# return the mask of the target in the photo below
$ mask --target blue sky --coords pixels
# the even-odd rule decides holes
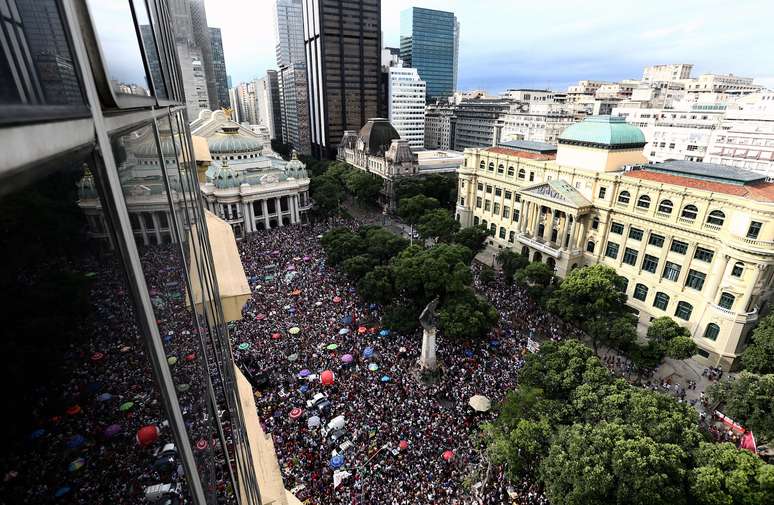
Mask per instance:
[[[494,93],[513,87],[545,87],[563,89],[580,79],[616,80],[640,77],[644,65],[664,63],[694,63],[694,75],[706,72],[729,73],[756,78],[756,82],[774,88],[774,36],[771,31],[771,20],[774,16],[774,1],[770,0],[638,0],[546,0],[535,2],[512,0],[382,0],[382,25],[385,46],[398,46],[400,10],[413,6],[454,11],[461,23],[459,89],[485,89]],[[227,69],[234,83],[263,75],[267,69],[276,68],[272,11],[273,0],[206,0],[209,25],[222,28]]]

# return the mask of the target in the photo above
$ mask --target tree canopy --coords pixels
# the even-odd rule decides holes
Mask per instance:
[[[476,339],[484,335],[496,324],[498,317],[497,311],[489,302],[476,296],[472,289],[468,288],[446,302],[440,309],[438,315],[440,328],[448,337],[463,340]]]
[[[509,285],[513,282],[515,273],[519,270],[525,268],[529,263],[528,257],[516,253],[509,249],[504,249],[497,253],[496,260],[502,270],[505,281]]]
[[[438,242],[450,242],[460,227],[460,223],[454,219],[454,217],[447,209],[437,209],[428,211],[421,216],[418,221],[417,230],[421,237],[425,239],[432,239]]]
[[[708,395],[713,402],[720,402],[723,412],[730,416],[755,433],[757,437],[762,437],[770,442],[774,442],[774,374],[760,375],[742,371],[734,380],[726,380],[713,384],[708,390]]]
[[[742,355],[742,363],[745,369],[751,372],[761,374],[770,374],[774,373],[774,314],[771,314],[760,320],[757,326],[752,332],[751,341],[747,348]]]
[[[437,199],[420,194],[419,194],[412,197],[403,199],[399,201],[398,210],[398,215],[404,220],[412,226],[416,225],[420,218],[427,212],[438,208],[440,204]]]
[[[488,238],[489,234],[485,227],[478,225],[461,229],[454,235],[454,242],[467,247],[472,251],[474,255],[478,253],[484,249],[486,240]]]

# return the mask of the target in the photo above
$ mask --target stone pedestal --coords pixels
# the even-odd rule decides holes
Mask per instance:
[[[433,328],[423,330],[423,336],[421,356],[419,362],[420,369],[423,371],[428,371],[433,372],[437,369],[436,346],[436,330],[434,326]]]

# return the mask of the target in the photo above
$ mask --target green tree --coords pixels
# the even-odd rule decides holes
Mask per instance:
[[[418,232],[423,239],[433,239],[437,242],[450,242],[455,233],[459,230],[460,223],[454,219],[453,215],[446,209],[436,209],[427,212],[419,218],[417,229]]]
[[[647,331],[647,337],[654,342],[666,343],[679,336],[685,336],[690,337],[690,333],[688,329],[681,326],[670,317],[668,316],[663,316],[653,320],[650,324]]]
[[[496,275],[494,269],[487,265],[483,265],[480,272],[479,276],[479,280],[485,285],[490,285],[496,280]]]
[[[690,331],[686,328],[680,325],[669,316],[662,316],[652,321],[647,331],[650,349],[654,358],[657,354],[661,355],[651,367],[656,365],[662,360],[665,355],[678,360],[688,359],[698,351],[698,347],[690,336]]]
[[[697,466],[690,471],[690,494],[695,504],[699,505],[771,505],[774,501],[774,465],[766,464],[758,457],[747,451],[736,449],[732,444],[702,443],[695,452],[693,458]]]
[[[714,402],[721,402],[724,413],[730,416],[752,430],[756,435],[769,441],[774,441],[774,374],[759,375],[744,371],[734,380],[725,380],[712,385],[707,391],[710,399]]]
[[[399,296],[406,298],[422,308],[431,300],[437,297],[444,303],[450,293],[459,293],[472,283],[472,277],[469,266],[472,256],[470,250],[463,246],[455,244],[439,244],[428,249],[424,249],[418,245],[408,247],[392,260],[392,264],[395,277],[395,286]]]
[[[376,263],[369,255],[357,255],[349,258],[343,261],[341,265],[342,269],[349,278],[355,281],[357,281],[362,278],[372,270]]]
[[[439,326],[446,336],[455,339],[463,340],[483,338],[499,319],[496,309],[486,300],[477,296],[470,288],[448,300],[443,304],[438,312]]]
[[[499,465],[504,465],[510,478],[516,480],[533,475],[541,460],[547,455],[553,433],[553,427],[546,417],[535,420],[529,419],[517,419],[511,429],[505,429],[495,424],[487,424],[482,427],[483,434],[487,444],[487,454],[493,463]]]
[[[516,281],[522,284],[526,284],[532,286],[545,288],[549,286],[553,280],[554,276],[553,270],[546,264],[539,261],[535,261],[528,264],[524,267],[516,271],[515,276]],[[519,256],[519,258],[524,258],[524,256]]]
[[[510,285],[513,282],[515,273],[524,268],[529,264],[529,260],[526,256],[516,253],[509,249],[504,249],[497,253],[496,260],[502,270],[506,284]]]
[[[415,331],[419,326],[419,317],[420,311],[418,307],[401,304],[395,304],[385,308],[383,319],[384,324],[389,328],[400,333],[409,334]]]
[[[409,241],[387,229],[378,226],[372,227],[364,227],[359,230],[359,234],[365,239],[367,253],[378,263],[385,264],[409,245]]]
[[[453,240],[454,242],[468,247],[475,255],[484,249],[485,243],[489,235],[487,229],[480,225],[468,227],[462,229],[456,233]]]
[[[314,211],[318,218],[326,220],[337,214],[344,197],[344,191],[342,185],[336,178],[327,175],[323,175],[319,177],[313,177],[310,181],[310,195],[314,203]]]
[[[577,268],[570,273],[553,293],[548,303],[548,309],[568,321],[572,321],[579,325],[591,338],[595,353],[600,344],[606,344],[610,341],[620,343],[620,335],[611,331],[612,326],[610,322],[630,314],[625,305],[627,297],[623,290],[622,279],[613,268],[600,264],[587,267]],[[625,326],[623,321],[619,321],[616,330],[620,330]]]
[[[753,330],[750,344],[744,352],[742,356],[742,363],[745,369],[753,373],[764,374],[770,374],[774,373],[774,314],[771,314],[760,320],[756,328]]]
[[[332,265],[336,265],[352,257],[362,254],[365,250],[365,242],[359,235],[345,228],[337,228],[326,232],[321,240],[322,246],[326,253],[328,260]]]
[[[413,231],[414,227],[422,216],[429,211],[439,208],[440,203],[434,198],[428,197],[422,194],[417,195],[399,200],[398,211],[398,215],[411,226],[411,235],[413,238]]]
[[[666,355],[677,360],[685,360],[695,355],[698,351],[698,347],[694,340],[689,336],[677,336],[668,342],[666,346]]]
[[[378,202],[378,198],[383,186],[383,179],[380,177],[361,170],[352,170],[344,177],[344,182],[347,189],[361,205],[374,207]]]
[[[396,295],[394,284],[394,277],[392,268],[385,266],[377,266],[372,270],[365,274],[357,285],[359,294],[367,301],[385,305],[390,303]]]

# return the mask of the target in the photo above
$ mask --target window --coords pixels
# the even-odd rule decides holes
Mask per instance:
[[[508,200],[511,200],[512,198],[512,192],[507,190],[505,190],[504,194],[504,198]]]
[[[675,312],[675,316],[681,319],[688,321],[690,318],[692,313],[693,307],[692,305],[684,301],[680,301],[677,305]]]
[[[515,232],[510,230],[508,238],[508,242],[513,243],[515,240]]]
[[[629,233],[629,238],[640,241],[641,240],[642,240],[644,234],[643,230],[635,228],[630,228]]]
[[[498,203],[494,203],[493,208],[493,213],[499,215],[500,211],[500,204]]]
[[[490,226],[490,232],[493,237],[496,231],[496,226],[493,222]]]
[[[738,278],[741,278],[743,274],[744,270],[744,264],[741,262],[736,262],[733,267],[732,270],[731,275]]]
[[[697,247],[694,254],[694,258],[700,261],[709,263],[713,260],[714,252],[708,249],[700,247]]]
[[[494,171],[494,163],[492,162],[491,161],[488,165],[488,170],[490,171]]]
[[[730,310],[732,308],[735,301],[735,296],[729,293],[725,292],[721,294],[718,304],[722,308]]]
[[[618,253],[619,249],[619,244],[611,242],[608,242],[605,254],[606,256],[614,259],[617,258]]]
[[[620,235],[623,234],[624,226],[623,224],[614,222],[611,225],[611,233]]]
[[[483,183],[478,183],[477,185],[477,189],[478,191],[482,191],[484,190],[484,186]]]
[[[595,244],[593,241],[589,241],[587,242],[586,251],[590,253],[594,253],[595,248]]]
[[[717,226],[721,227],[723,224],[725,219],[725,215],[722,211],[718,210],[714,210],[709,213],[706,222],[711,225]]]
[[[504,227],[500,227],[499,232],[499,238],[501,239],[505,239],[506,235],[506,231]]]
[[[650,207],[651,201],[650,197],[647,195],[644,195],[640,196],[637,202],[637,206],[638,208],[647,209]]]
[[[668,200],[662,200],[659,205],[658,210],[659,213],[667,214],[671,214],[673,210],[673,204],[670,200],[666,199]]]
[[[486,193],[487,193],[491,194],[492,192],[492,186],[488,185],[486,187]]]
[[[682,219],[695,220],[698,214],[698,209],[695,205],[689,204],[683,208],[681,215]]]
[[[705,274],[692,269],[690,269],[687,275],[686,282],[686,286],[699,291],[703,288],[704,283],[706,276]]]
[[[669,296],[662,292],[657,292],[654,298],[653,306],[657,308],[662,310],[666,310],[668,306],[670,298]]]
[[[483,160],[481,161],[479,166],[480,170],[484,170],[486,165],[485,166],[485,162]]]
[[[685,254],[687,252],[688,244],[679,240],[673,239],[670,248],[671,251],[674,252],[681,254]]]
[[[485,200],[484,205],[484,210],[486,211],[490,211],[491,207],[491,201],[489,200]]]
[[[529,180],[530,182],[534,181],[535,175],[535,173],[531,171],[529,175]]]
[[[757,239],[761,230],[762,226],[762,222],[751,221],[746,237],[749,239]]]
[[[658,261],[657,257],[651,255],[645,254],[642,265],[642,269],[647,272],[654,273],[657,271]]]
[[[607,188],[605,187],[600,187],[599,190],[598,196],[600,199],[604,199],[606,195],[606,192]]]
[[[720,328],[717,324],[713,323],[709,323],[707,326],[704,334],[704,338],[714,341],[716,340],[719,334]]]
[[[662,273],[662,278],[672,281],[677,281],[681,270],[681,266],[675,263],[667,261],[665,265],[664,269]]]
[[[710,353],[704,349],[700,348],[697,350],[697,354],[702,357],[704,358],[708,358],[710,357]]]
[[[499,197],[502,196],[502,189],[500,188],[495,188],[495,196]]]
[[[507,175],[511,177],[514,175],[514,168],[513,166],[509,166],[507,170]]]
[[[625,250],[623,258],[623,263],[634,266],[636,263],[638,255],[638,251],[627,247]]]
[[[598,217],[594,217],[592,221],[592,229],[597,230],[599,227],[599,222],[600,222]]]
[[[665,237],[654,233],[651,233],[650,238],[649,236],[648,244],[651,245],[658,247],[662,247],[664,243]]]
[[[476,200],[476,206],[477,208],[481,208],[482,206],[482,199],[481,197],[477,197]]]
[[[525,179],[525,175],[526,175],[525,169],[521,168],[523,169],[519,169],[518,174],[518,178],[521,179]]]
[[[503,164],[499,164],[497,169],[497,173],[499,174],[503,174],[504,172],[504,166]]]
[[[618,199],[618,203],[628,205],[630,201],[630,193],[627,191],[623,191],[619,194]]]
[[[641,301],[645,301],[648,293],[648,289],[645,285],[638,283],[635,287],[633,294],[633,298]]]
[[[477,226],[479,223],[479,218],[478,216],[474,216],[473,221],[474,226]]]
[[[519,221],[520,213],[520,211],[519,210],[515,210],[514,209],[512,218],[514,222]]]

